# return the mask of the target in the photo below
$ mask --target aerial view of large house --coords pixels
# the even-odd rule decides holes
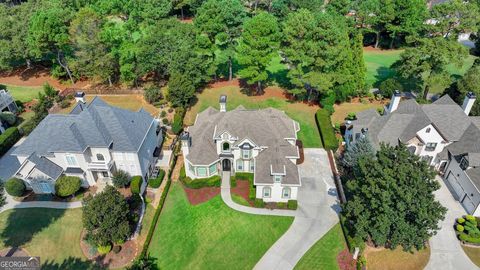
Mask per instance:
[[[392,145],[404,144],[413,153],[419,156],[444,175],[453,192],[454,197],[462,204],[469,214],[480,215],[480,117],[468,116],[476,98],[473,93],[467,93],[462,106],[457,105],[447,94],[430,104],[418,104],[413,98],[402,102],[400,92],[395,92],[389,106],[385,111],[384,115],[380,115],[373,109],[357,113],[357,119],[346,123],[346,144],[351,144],[363,136],[368,136],[376,148],[382,142]]]
[[[97,96],[88,105],[83,98],[84,95],[76,95],[77,104],[70,114],[49,114],[33,131],[26,139],[12,154],[17,157],[21,165],[14,176],[23,180],[28,188],[32,189],[36,193],[54,193],[54,182],[62,175],[77,176],[82,179],[82,186],[86,187],[94,185],[99,181],[108,181],[116,170],[122,170],[127,172],[131,175],[140,175],[146,178],[150,176],[159,153],[162,136],[158,123],[149,113],[142,109],[135,112],[110,106]]]
[[[233,173],[240,172],[254,173],[254,184],[256,188],[256,196],[267,202],[284,202],[297,199],[297,191],[301,184],[297,166],[297,162],[300,158],[299,149],[296,144],[297,140],[297,134],[300,129],[299,123],[293,120],[280,110],[269,108],[258,110],[247,110],[242,105],[231,111],[226,110],[227,96],[220,96],[220,111],[210,107],[198,114],[193,126],[189,127],[187,131],[182,134],[182,148],[185,159],[186,172],[187,176],[193,179],[209,177],[215,175],[219,175],[223,172]]]

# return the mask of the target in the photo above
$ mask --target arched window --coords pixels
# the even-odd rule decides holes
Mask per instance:
[[[222,145],[222,149],[225,153],[226,152],[230,151],[230,144],[228,142],[224,142]]]
[[[289,197],[290,199],[291,189],[288,187],[286,187],[282,189],[282,198],[288,199]]]
[[[263,198],[270,198],[271,196],[271,188],[269,187],[264,187],[263,190]]]
[[[104,161],[105,160],[103,155],[98,153],[97,155],[96,153],[96,156],[97,160],[102,161]]]

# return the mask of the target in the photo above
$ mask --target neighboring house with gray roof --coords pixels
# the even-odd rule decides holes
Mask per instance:
[[[210,107],[197,115],[194,125],[182,134],[182,149],[185,159],[185,167],[187,176],[193,179],[204,178],[220,174],[226,171],[230,173],[242,172],[253,173],[257,197],[267,202],[284,202],[297,199],[297,191],[301,183],[296,163],[300,157],[297,145],[297,134],[300,129],[299,123],[293,120],[282,111],[271,108],[256,110],[247,110],[242,105],[231,111],[226,110],[227,96],[220,96],[220,111]]]
[[[108,105],[100,97],[95,97],[89,104],[83,103],[85,101],[80,99],[70,114],[50,114],[36,127],[23,143],[16,148],[12,154],[17,157],[21,165],[14,176],[24,180],[28,188],[37,193],[54,193],[54,182],[62,175],[79,176],[82,180],[82,187],[94,186],[98,181],[109,181],[113,173],[117,170],[127,171],[131,175],[141,175],[145,179],[150,176],[157,158],[154,154],[162,141],[162,134],[159,128],[159,123],[149,113],[142,109],[136,112],[129,111]]]
[[[462,204],[469,214],[480,215],[480,117],[468,116],[476,98],[473,93],[468,93],[461,107],[446,94],[431,104],[418,104],[413,98],[400,103],[401,97],[400,92],[395,92],[389,106],[385,111],[385,115],[379,115],[375,109],[357,113],[357,120],[347,121],[345,136],[347,147],[363,136],[368,136],[377,149],[381,142],[393,145],[404,144],[413,153],[419,156],[444,175],[452,190],[454,195]]]

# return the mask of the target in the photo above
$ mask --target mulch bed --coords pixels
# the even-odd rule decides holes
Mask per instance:
[[[198,189],[193,189],[183,186],[189,202],[192,205],[197,205],[208,201],[214,197],[220,194],[221,189],[218,187],[206,187]]]
[[[21,248],[13,248],[15,249],[10,248],[7,248],[0,250],[0,257],[26,257],[30,256],[27,251]]]
[[[22,202],[43,201],[65,202],[72,202],[77,201],[74,196],[73,198],[72,196],[66,197],[60,197],[56,196],[53,194],[35,194],[33,191],[29,190],[28,192],[27,190],[25,196],[14,198],[18,201]],[[76,193],[79,194],[83,193],[83,197],[87,197],[90,193],[92,195],[96,193],[96,188],[97,187],[93,186],[88,188],[83,188],[79,191]]]
[[[297,146],[299,150],[299,154],[300,158],[297,161],[297,165],[299,165],[303,163],[304,161],[304,153],[303,142],[299,140],[296,140],[296,146]]]
[[[82,239],[80,245],[82,251],[85,257],[92,261],[94,261],[99,265],[103,267],[107,267],[111,269],[115,269],[122,268],[128,265],[135,259],[138,252],[138,245],[136,240],[132,240],[128,241],[121,245],[121,249],[119,253],[115,253],[112,251],[105,255],[99,255],[95,247],[90,246],[88,243],[83,240],[86,231],[82,231]]]
[[[338,265],[341,270],[356,270],[356,260],[354,260],[352,254],[350,254],[349,250],[346,248],[337,255],[337,261]]]
[[[240,196],[247,200],[251,206],[253,206],[253,202],[249,200],[249,181],[247,180],[237,180],[236,183],[237,183],[236,187],[232,188],[231,191],[232,193]]]

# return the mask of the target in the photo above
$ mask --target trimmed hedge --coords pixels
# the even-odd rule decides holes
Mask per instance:
[[[157,178],[155,178],[149,179],[148,183],[151,188],[156,188],[160,187],[161,184],[165,175],[165,171],[162,169],[160,169]]]
[[[262,200],[264,199],[256,198],[254,202],[254,207],[259,208],[264,208],[265,206],[265,202]]]
[[[17,127],[11,127],[7,129],[6,128],[5,132],[0,135],[0,156],[4,155],[21,137],[21,135]]]
[[[200,178],[192,179],[188,177],[185,177],[180,179],[183,184],[188,188],[197,189],[205,187],[220,187],[221,185],[221,178],[219,175],[215,175],[208,178]]]
[[[175,134],[179,134],[183,129],[183,116],[177,113],[174,116],[173,122],[172,125],[172,132]]]
[[[80,189],[81,185],[82,182],[80,178],[75,176],[61,176],[55,183],[55,191],[56,195],[62,197],[66,197],[74,194]]]
[[[250,184],[249,185],[249,199],[251,200],[255,200],[256,198],[256,189],[254,185],[254,175],[253,173],[237,172],[235,175],[236,180],[248,180]]]
[[[298,208],[298,204],[297,200],[288,200],[287,207],[288,209],[292,210],[296,210]]]
[[[134,194],[140,194],[142,182],[143,181],[142,176],[138,176],[137,174],[137,176],[133,176],[131,179],[130,186],[131,192]]]
[[[315,115],[317,127],[318,127],[322,142],[323,145],[325,149],[330,150],[336,151],[338,147],[339,143],[335,135],[334,127],[333,126],[331,122],[330,114],[327,110],[321,109],[319,109]]]
[[[26,187],[23,181],[23,180],[16,178],[10,178],[5,184],[5,189],[8,194],[15,197],[19,197],[23,195],[25,191]]]

